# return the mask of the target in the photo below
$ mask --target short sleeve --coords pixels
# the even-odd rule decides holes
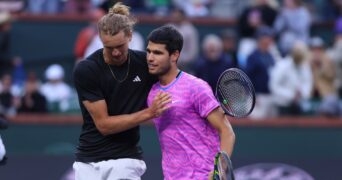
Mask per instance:
[[[79,62],[74,69],[73,74],[74,85],[78,94],[80,101],[88,100],[92,102],[104,99],[103,91],[101,89],[101,82],[99,79],[100,71],[96,70],[97,66],[98,65],[94,62],[88,60],[84,60],[80,62]]]
[[[192,90],[193,102],[195,110],[197,111],[202,118],[207,118],[208,115],[215,109],[219,106],[219,104],[216,99],[211,88],[205,81],[201,80],[196,80],[198,81],[194,81],[194,83],[192,86],[193,89]]]

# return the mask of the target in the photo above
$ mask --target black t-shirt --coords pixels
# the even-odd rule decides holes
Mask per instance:
[[[116,115],[133,113],[143,109],[146,105],[146,99],[152,84],[158,80],[148,73],[146,57],[146,53],[138,51],[129,50],[130,62],[126,61],[125,64],[119,67],[110,66],[117,79],[122,80],[126,77],[127,71],[129,69],[128,77],[121,83],[116,80],[113,75],[108,66],[104,61],[102,53],[102,48],[84,60],[78,63],[74,70],[74,79],[75,87],[77,91],[82,114],[84,122],[82,128],[76,152],[76,161],[85,162],[95,162],[112,159],[125,158],[129,158],[142,159],[142,152],[141,148],[138,144],[140,137],[139,130],[139,126],[133,128],[119,133],[105,136],[98,131],[91,116],[84,106],[82,101],[87,100],[92,102],[100,100],[105,100],[107,104],[108,114],[112,116]]]

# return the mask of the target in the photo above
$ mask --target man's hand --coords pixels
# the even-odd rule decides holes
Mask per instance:
[[[159,91],[154,98],[154,99],[151,106],[149,108],[153,116],[153,118],[159,117],[161,114],[169,108],[169,103],[171,102],[171,98],[170,94],[169,94],[165,92]]]

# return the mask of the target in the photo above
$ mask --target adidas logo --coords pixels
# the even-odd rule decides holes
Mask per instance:
[[[141,82],[141,80],[139,76],[137,75],[133,80],[133,82]]]

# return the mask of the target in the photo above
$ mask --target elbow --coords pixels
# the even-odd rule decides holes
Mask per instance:
[[[236,144],[235,143],[236,136],[233,130],[230,130],[228,133],[228,137],[232,143],[232,144]]]
[[[235,140],[236,138],[235,133],[231,127],[227,127],[227,128],[220,132],[220,136],[223,137],[229,141],[231,145],[234,145],[235,144]]]
[[[98,131],[104,136],[105,136],[109,135],[113,133],[109,128],[110,127],[106,124],[106,120],[104,119],[99,122],[101,123],[97,123],[95,124]]]
[[[110,135],[111,133],[108,128],[107,128],[103,126],[97,126],[98,131],[104,136]]]
[[[119,133],[125,130],[123,127],[118,124],[113,124],[113,121],[110,121],[110,120],[106,118],[106,119],[101,120],[100,122],[96,124],[96,127],[99,132],[104,136],[107,136],[112,134]]]
[[[228,139],[230,143],[231,141],[231,145],[234,145],[235,143],[236,136],[234,131],[232,127],[228,128],[227,127],[226,136]]]

